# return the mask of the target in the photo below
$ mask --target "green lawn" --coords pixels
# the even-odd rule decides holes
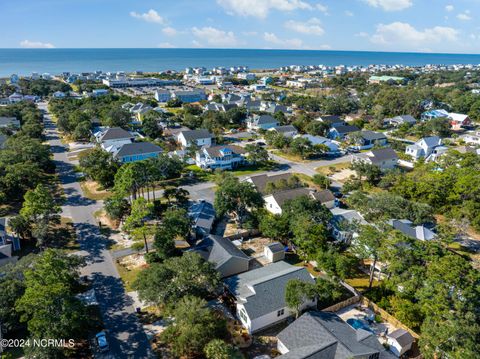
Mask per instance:
[[[116,266],[119,274],[124,285],[126,291],[129,292],[134,290],[132,287],[133,282],[134,282],[138,275],[138,274],[144,269],[140,267],[132,269],[128,269],[124,267],[124,266],[117,263],[115,263]]]
[[[234,170],[228,171],[229,172],[236,176],[240,176],[253,174],[259,172],[267,171],[275,169],[277,165],[275,162],[267,162],[269,163],[258,165],[251,165],[239,167]],[[197,180],[204,181],[212,181],[215,179],[215,175],[214,171],[210,171],[202,169],[196,165],[190,165],[184,168],[186,172],[193,172]]]

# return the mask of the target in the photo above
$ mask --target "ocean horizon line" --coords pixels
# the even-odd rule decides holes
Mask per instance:
[[[440,52],[418,51],[386,51],[364,50],[325,49],[299,49],[291,48],[293,49],[277,48],[229,48],[221,47],[217,48],[211,47],[206,48],[196,47],[64,47],[42,48],[0,47],[0,51],[5,50],[24,50],[28,51],[35,50],[45,51],[68,50],[195,50],[206,51],[210,50],[219,51],[223,50],[232,51],[230,50],[239,51],[276,51],[309,52],[319,52],[368,53],[391,54],[408,54],[431,55],[455,55],[476,56],[480,56],[480,53],[458,52]]]

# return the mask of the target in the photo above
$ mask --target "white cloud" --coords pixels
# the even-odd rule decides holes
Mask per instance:
[[[228,32],[212,27],[203,27],[201,28],[193,27],[192,30],[193,35],[203,42],[205,42],[212,46],[225,47],[233,47],[239,44],[234,33],[230,31]],[[197,40],[197,44],[199,43]]]
[[[235,14],[243,16],[251,16],[261,18],[266,18],[270,10],[287,11],[291,11],[299,9],[307,10],[312,10],[313,8],[310,4],[302,0],[217,0],[217,3],[221,6],[231,15]]]
[[[297,49],[304,48],[303,41],[300,39],[295,38],[293,39],[279,39],[277,35],[273,33],[269,33],[265,32],[263,38],[264,36],[264,40],[268,42],[278,46],[282,48],[290,48]]]
[[[176,46],[168,42],[163,42],[159,44],[156,46],[159,48],[175,48]]]
[[[470,17],[470,12],[471,11],[467,10],[463,13],[459,13],[456,17],[458,17],[456,18],[462,21],[468,21],[472,19],[471,15]]]
[[[454,6],[452,5],[447,5],[446,7],[445,5],[445,10],[448,12],[452,12],[454,10]]]
[[[285,22],[284,26],[288,29],[295,32],[310,35],[322,36],[325,32],[320,24],[320,20],[316,18],[312,18],[305,22],[300,22],[292,20]]]
[[[398,11],[403,10],[412,6],[414,1],[410,0],[363,0],[366,1],[371,7],[381,8],[386,11]]]
[[[354,15],[355,14],[351,11],[348,10],[344,12],[345,15],[349,17],[353,17]]]
[[[432,28],[427,28],[422,30],[418,30],[408,23],[398,22],[394,22],[386,25],[382,24],[377,25],[375,34],[370,38],[371,42],[378,44],[401,47],[401,46],[421,48],[425,45],[430,45],[434,43],[439,43],[447,41],[451,42],[456,41],[459,33],[456,29],[449,27],[436,26]]]
[[[320,3],[318,3],[317,5],[316,3],[316,8],[321,12],[322,12],[326,14],[328,13],[328,8],[327,6]]]
[[[50,43],[46,43],[37,41],[24,40],[20,42],[20,47],[25,48],[45,48],[43,49],[55,48],[55,46],[54,45]]]
[[[246,31],[242,32],[242,35],[247,36],[257,36],[258,34],[258,32],[254,31]]]
[[[151,9],[147,12],[142,14],[135,12],[134,11],[130,12],[130,16],[134,17],[135,18],[140,19],[144,21],[149,22],[161,24],[165,24],[165,19],[161,16],[160,16],[156,10]]]
[[[162,33],[163,33],[168,36],[175,36],[178,32],[177,30],[171,27],[166,27],[162,29]]]

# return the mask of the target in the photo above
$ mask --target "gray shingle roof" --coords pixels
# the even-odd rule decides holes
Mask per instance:
[[[366,140],[375,140],[386,139],[386,137],[383,133],[367,130],[363,130],[365,131],[360,131],[361,136]]]
[[[183,134],[184,138],[188,141],[192,141],[205,138],[211,138],[213,137],[211,133],[206,129],[197,129],[195,130],[181,131],[180,134]]]
[[[16,126],[20,123],[19,122],[16,118],[17,117],[0,117],[0,127],[3,127],[11,125]]]
[[[272,242],[274,243],[267,244],[266,247],[268,247],[272,252],[273,253],[282,252],[284,251],[284,247],[281,243],[277,242]]]
[[[206,234],[209,234],[215,218],[216,214],[215,210],[213,206],[210,202],[203,201],[192,204],[189,208],[189,212],[188,213],[192,220],[195,227],[201,230]]]
[[[345,134],[360,131],[360,130],[357,126],[351,125],[341,125],[339,126],[334,126],[333,128],[340,134]]]
[[[422,240],[430,240],[434,238],[435,234],[429,229],[424,226],[415,226],[411,221],[407,220],[402,220],[392,219],[387,222],[395,229],[401,232],[407,236],[415,239]]]
[[[291,173],[283,173],[285,174],[271,175],[263,174],[261,175],[251,176],[250,179],[256,188],[258,192],[263,193],[264,193],[265,189],[268,183],[275,183],[281,180],[287,180],[287,181],[294,175]]]
[[[311,192],[311,190],[307,188],[294,188],[296,189],[291,189],[283,191],[277,192],[276,192],[272,195],[275,200],[281,208],[286,201],[295,199],[302,196],[309,196]]]
[[[409,332],[404,329],[398,329],[388,334],[388,337],[394,339],[403,347],[407,346],[413,343],[414,342],[414,338],[413,337]]]
[[[279,126],[275,128],[275,131],[279,132],[277,133],[281,133],[294,132],[298,130],[292,125],[286,125],[284,126]]]
[[[361,332],[359,336],[357,331],[350,326],[334,313],[313,311],[304,314],[284,330],[278,334],[278,339],[288,348],[289,352],[286,356],[281,356],[278,358],[299,359],[314,358],[345,359],[363,355],[367,357],[372,354],[379,353],[383,353],[382,357],[389,358],[395,357],[388,354],[380,343],[372,333],[365,333]],[[305,355],[303,349],[314,346],[317,347],[317,352],[320,353],[325,351],[324,356],[315,356]],[[333,343],[337,343],[335,351],[331,350],[327,352],[326,348],[334,348]],[[314,352],[313,348],[309,352]]]
[[[256,125],[266,124],[277,123],[278,121],[276,119],[269,115],[259,115],[261,116],[256,115],[250,120]]]
[[[314,283],[314,280],[305,268],[293,266],[283,261],[270,264],[270,265],[243,273],[226,279],[224,283],[230,292],[236,297],[237,301],[242,302],[247,313],[250,319],[254,319],[275,311],[286,307],[285,298],[285,289],[289,280],[296,279],[307,282]],[[250,286],[254,291],[250,290]]]
[[[106,130],[100,138],[101,141],[119,139],[126,139],[135,137],[132,134],[125,130],[119,127],[114,127]]]
[[[372,163],[376,163],[388,160],[394,159],[398,159],[398,156],[394,150],[390,148],[383,148],[379,149],[376,149],[371,151],[374,156],[370,158],[372,162]]]
[[[324,190],[312,193],[313,198],[323,204],[324,203],[329,202],[335,200],[335,198],[333,194],[330,190],[326,189],[327,190]]]
[[[231,276],[232,269],[235,273],[234,274],[247,270],[250,259],[245,253],[234,245],[231,240],[220,236],[210,235],[204,239],[196,246],[195,250],[206,260],[214,264],[216,269],[224,276],[226,274]],[[238,267],[238,271],[233,268],[225,268],[230,265],[231,266]],[[238,266],[238,260],[243,261],[243,265]]]
[[[344,123],[344,122],[339,116],[333,115],[325,115],[318,118],[322,121],[320,122],[322,122],[332,126],[333,124]]]
[[[135,155],[153,153],[160,153],[163,151],[161,147],[149,142],[136,142],[134,143],[124,144],[117,153],[115,157],[121,157]]]

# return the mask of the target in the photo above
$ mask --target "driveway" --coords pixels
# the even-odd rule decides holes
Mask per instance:
[[[55,124],[47,113],[44,120],[46,137],[51,149],[58,174],[65,193],[66,199],[62,209],[63,215],[71,218],[77,233],[77,238],[87,263],[82,270],[82,274],[91,276],[93,285],[102,316],[105,325],[110,346],[110,352],[107,356],[101,355],[96,357],[133,358],[155,358],[151,350],[150,344],[135,313],[131,298],[126,295],[124,288],[111,256],[107,248],[107,238],[101,235],[93,213],[102,207],[102,203],[84,198],[74,168],[68,159],[66,146],[60,140],[59,135]],[[46,103],[40,103],[37,107],[47,111]]]

